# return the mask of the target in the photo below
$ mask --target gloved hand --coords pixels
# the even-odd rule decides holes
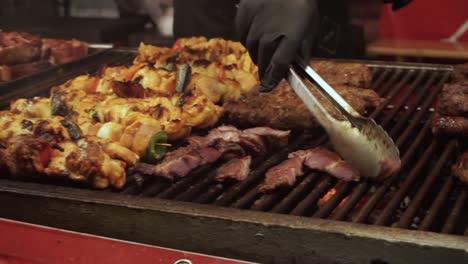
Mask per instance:
[[[391,3],[393,4],[392,7],[393,10],[397,10],[405,6],[411,2],[413,0],[384,0],[384,3]]]
[[[260,91],[264,92],[271,91],[286,75],[290,64],[297,54],[308,60],[310,57],[310,51],[317,31],[318,21],[318,17],[317,0],[241,0],[236,18],[236,29],[241,41],[246,47],[255,63],[258,65],[261,82],[261,86]]]

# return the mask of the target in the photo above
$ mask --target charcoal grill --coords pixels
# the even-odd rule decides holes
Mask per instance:
[[[258,188],[267,169],[284,160],[289,152],[302,148],[326,144],[326,137],[304,134],[297,137],[284,149],[263,160],[254,160],[254,168],[246,180],[240,183],[223,185],[215,183],[212,179],[215,167],[205,166],[174,183],[156,179],[140,185],[130,176],[125,189],[101,191],[44,183],[21,182],[4,179],[0,180],[1,217],[133,241],[210,254],[270,263],[468,263],[468,216],[467,189],[451,176],[450,167],[467,143],[462,140],[434,137],[430,130],[430,120],[435,100],[444,83],[450,81],[452,67],[439,65],[374,62],[366,62],[374,74],[372,88],[387,100],[371,114],[393,137],[401,152],[403,169],[399,174],[379,184],[364,182],[342,182],[328,175],[311,171],[290,188],[284,188],[272,194],[259,194]],[[51,86],[61,83],[79,74],[96,71],[101,65],[124,64],[132,60],[136,53],[126,50],[107,50],[84,59],[71,66],[28,78],[0,88],[0,106],[5,107],[12,98],[46,94]]]

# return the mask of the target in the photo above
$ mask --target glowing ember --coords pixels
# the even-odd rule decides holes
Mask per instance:
[[[321,206],[328,202],[336,193],[336,188],[332,188],[318,201],[319,205]],[[337,207],[338,208],[342,207],[346,201],[347,201],[348,197],[345,197],[339,204]]]
[[[320,206],[324,204],[330,200],[335,194],[337,189],[333,188],[331,189],[319,200],[319,204]]]

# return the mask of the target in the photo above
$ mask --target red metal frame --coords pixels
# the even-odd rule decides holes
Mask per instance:
[[[176,250],[123,241],[73,232],[42,226],[24,223],[0,218],[0,264],[55,264],[72,263],[76,264],[93,263],[105,264],[156,263],[172,264],[182,259],[190,260],[194,264],[232,264],[249,263],[245,262]],[[186,264],[191,262],[180,262],[180,264]]]
[[[382,5],[380,23],[380,39],[405,39],[438,40],[450,37],[464,22],[468,20],[468,2],[465,0],[447,0],[443,1],[437,0],[413,0],[410,4],[397,11],[392,11],[390,5]],[[461,42],[468,42],[468,31],[457,40]]]

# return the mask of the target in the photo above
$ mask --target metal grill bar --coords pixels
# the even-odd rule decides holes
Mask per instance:
[[[397,144],[400,145],[405,142],[408,137],[414,130],[417,125],[419,125],[419,122],[425,114],[442,88],[444,83],[449,79],[449,73],[445,73],[441,79],[438,83],[434,92],[430,93],[429,97],[425,101],[420,107],[420,110],[413,116],[413,120],[405,130],[400,136],[397,141]],[[394,135],[405,125],[407,121],[414,113],[418,104],[415,103],[413,108],[406,112],[402,118],[402,122],[398,122],[392,129],[390,132],[390,135]],[[428,95],[423,92],[418,95],[422,98]]]
[[[318,200],[321,197],[332,187],[335,181],[335,179],[330,176],[325,176],[319,184],[299,203],[297,205],[291,212],[290,214],[295,215],[308,215],[311,210],[315,207]]]
[[[441,232],[446,234],[453,233],[455,229],[455,227],[460,216],[467,198],[468,194],[466,187],[464,187],[458,197],[448,218],[443,227]]]
[[[354,184],[355,183],[347,182],[340,182],[338,187],[336,187],[337,190],[334,196],[329,200],[313,215],[314,217],[325,218],[329,216],[333,211],[342,201],[351,190]]]
[[[387,180],[380,186],[378,187],[376,191],[359,212],[355,218],[353,218],[353,222],[357,222],[359,223],[365,221],[370,213],[376,205],[382,198],[387,190],[400,176],[396,175]],[[423,141],[424,137],[429,133],[430,123],[427,122],[423,128],[418,135],[416,139],[405,153],[402,158],[402,168],[406,167],[409,160],[414,157],[414,153]],[[361,184],[361,188],[365,188],[368,184]],[[400,146],[397,144],[398,148]]]
[[[249,187],[251,187],[254,183],[259,181],[266,171],[271,167],[277,164],[286,158],[288,153],[298,149],[298,148],[306,143],[307,137],[303,136],[292,144],[287,147],[282,151],[274,155],[259,166],[256,170],[252,171],[248,177],[243,181],[235,185],[227,190],[223,195],[219,196],[215,203],[216,205],[220,205],[225,206],[229,204],[235,200],[239,196],[245,193]]]
[[[398,102],[393,108],[386,116],[385,114],[384,120],[380,123],[383,127],[387,127],[388,126],[390,122],[396,115],[407,102],[408,99],[419,86],[419,85],[422,81],[426,73],[425,71],[421,71],[418,75],[417,77],[411,85],[411,87],[405,91],[401,97],[402,98],[398,98]],[[423,89],[424,92],[429,86],[432,82],[433,78],[432,78]],[[394,98],[396,94],[396,90],[392,92],[391,98]]]
[[[378,225],[386,225],[392,213],[396,208],[400,202],[404,197],[410,188],[417,176],[418,177],[430,158],[434,153],[438,145],[439,141],[433,141],[430,145],[425,151],[422,157],[418,161],[410,173],[405,179],[403,183],[400,187],[397,192],[386,206],[384,210],[380,215],[375,224]]]
[[[456,146],[457,142],[455,140],[451,140],[445,149],[441,157],[434,168],[432,168],[431,173],[426,178],[423,184],[419,189],[417,193],[414,198],[397,225],[397,227],[406,228],[409,226],[418,209],[420,209],[421,205],[423,201],[426,197],[430,189],[439,175],[439,173],[446,162],[450,157]]]
[[[426,216],[423,220],[419,228],[421,230],[428,231],[431,227],[440,210],[447,199],[449,195],[450,192],[454,186],[455,185],[454,180],[452,177],[447,177],[445,183],[440,192],[437,196],[432,205],[427,212]]]
[[[288,213],[291,208],[291,206],[299,201],[301,197],[304,197],[306,193],[320,177],[318,173],[313,172],[304,177],[303,179],[294,190],[287,195],[283,200],[274,207],[273,206],[272,212],[277,213]]]

